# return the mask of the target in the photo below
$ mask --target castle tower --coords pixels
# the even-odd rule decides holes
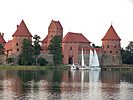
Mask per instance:
[[[4,39],[4,34],[3,32],[2,35],[0,31],[0,42],[2,45],[3,47],[6,43],[6,41]]]
[[[48,28],[48,32],[47,43],[47,48],[50,43],[50,40],[56,35],[60,35],[62,39],[63,37],[63,28],[60,23],[61,22],[57,21],[52,20]]]
[[[26,39],[30,38],[32,42],[32,36],[27,27],[24,21],[22,20],[20,24],[21,25],[17,25],[17,29],[16,32],[11,36],[13,37],[12,44],[12,51],[13,49],[12,53],[15,54],[20,54],[21,52],[22,41],[26,38]]]
[[[120,42],[121,40],[114,29],[112,25],[111,25],[104,37],[103,36],[102,42],[103,56],[104,54],[103,59],[103,65],[118,65],[122,64],[121,55],[121,51],[120,53],[121,49]]]

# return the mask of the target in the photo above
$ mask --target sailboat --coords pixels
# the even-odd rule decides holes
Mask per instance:
[[[90,50],[90,55],[89,66],[91,70],[101,70],[101,68],[99,66],[99,62],[97,53],[95,49],[94,48],[94,55],[92,50]]]
[[[76,70],[77,69],[74,63],[73,63],[70,69],[72,70]]]
[[[82,47],[81,56],[81,67],[80,65],[79,69],[85,69],[84,56],[83,52],[83,48]]]
[[[83,52],[83,47],[82,50],[81,57],[82,55],[81,62],[81,67],[80,65],[79,69],[87,70],[91,68],[90,67],[85,65],[84,57]]]

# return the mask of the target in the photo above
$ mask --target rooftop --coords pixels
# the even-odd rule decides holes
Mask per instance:
[[[103,38],[102,40],[121,40],[118,35],[114,29],[112,25],[111,25],[107,32]]]
[[[88,39],[87,40],[85,36],[82,35],[84,34],[78,33],[68,32],[64,38],[63,37],[63,42],[73,42],[80,43],[78,42],[83,43],[91,43]]]
[[[17,29],[16,32],[11,36],[27,36],[32,37],[32,36],[27,27],[24,21],[22,20],[20,24],[21,25],[17,25]]]

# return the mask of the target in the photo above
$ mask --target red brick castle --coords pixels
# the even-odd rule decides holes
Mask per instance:
[[[63,60],[63,64],[66,64],[79,63],[80,65],[81,61],[81,50],[83,47],[85,59],[85,63],[88,64],[89,62],[89,53],[90,49],[94,50],[95,49],[97,51],[99,59],[101,65],[118,65],[122,64],[121,56],[120,51],[121,48],[120,43],[121,40],[115,31],[112,25],[111,25],[109,29],[105,35],[102,40],[102,48],[92,48],[90,45],[91,42],[81,33],[77,33],[69,32],[63,37],[63,28],[60,22],[52,20],[48,28],[48,35],[42,40],[41,44],[43,51],[41,51],[41,56],[45,58],[50,62],[52,58],[50,57],[49,59],[48,54],[49,56],[48,51],[45,50],[47,49],[51,39],[56,35],[57,35],[61,36],[62,40],[62,53],[64,57]],[[9,56],[17,57],[19,53],[20,55],[21,50],[22,42],[24,38],[30,38],[32,41],[32,35],[28,29],[24,21],[22,20],[20,24],[21,25],[17,25],[17,29],[13,35],[12,34],[13,39],[9,41],[5,44],[3,44],[5,48],[5,52],[8,58]],[[5,43],[5,41],[3,37],[4,36],[0,34],[0,43]]]

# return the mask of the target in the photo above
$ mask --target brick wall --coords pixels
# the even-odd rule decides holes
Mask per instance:
[[[15,54],[20,54],[22,49],[21,50],[22,42],[24,39],[25,38],[27,39],[30,38],[32,42],[32,37],[26,37],[19,36],[15,36],[13,37],[12,46],[12,53]]]

